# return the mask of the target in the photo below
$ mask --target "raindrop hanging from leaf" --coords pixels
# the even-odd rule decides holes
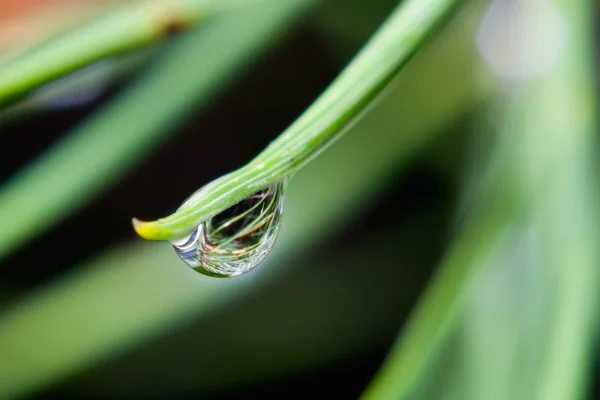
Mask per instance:
[[[184,238],[172,241],[173,246],[180,257],[185,263],[200,273],[215,277],[234,277],[248,272],[256,267],[267,257],[274,245],[280,228],[283,205],[283,192],[284,182],[280,182],[257,192],[199,225],[194,232]]]

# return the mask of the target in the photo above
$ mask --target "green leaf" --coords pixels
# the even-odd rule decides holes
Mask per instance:
[[[0,106],[50,81],[107,56],[124,52],[162,39],[170,35],[175,31],[186,29],[206,18],[211,17],[225,10],[237,8],[249,4],[258,7],[266,6],[265,1],[239,0],[157,0],[159,1],[136,2],[125,5],[100,17],[45,42],[24,54],[0,64]]]
[[[184,237],[194,230],[199,224],[261,189],[289,177],[335,141],[343,130],[386,86],[448,16],[460,0],[408,0],[400,4],[356,57],[317,100],[286,130],[254,159],[245,166],[214,181],[197,191],[174,214],[152,222],[133,221],[137,233],[144,238],[152,240],[166,240]]]

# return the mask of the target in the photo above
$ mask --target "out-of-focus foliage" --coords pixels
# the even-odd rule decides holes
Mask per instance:
[[[15,290],[0,311],[0,398],[24,397],[66,382],[51,394],[111,396],[207,394],[260,382],[264,385],[290,377],[362,362],[362,355],[386,348],[394,332],[400,330],[399,343],[364,397],[432,399],[559,399],[584,397],[598,331],[594,285],[598,280],[596,193],[597,150],[588,3],[565,0],[559,5],[571,33],[554,68],[549,73],[496,88],[477,51],[475,37],[483,3],[471,2],[419,53],[338,142],[294,176],[286,196],[283,232],[272,256],[253,274],[225,281],[206,278],[185,267],[166,243],[141,243],[133,238],[100,254],[96,252],[63,275],[31,290]],[[338,68],[362,44],[395,3],[391,1],[273,2],[263,8],[229,12],[142,55],[127,72],[137,76],[82,124],[0,186],[0,256],[7,256],[68,216],[123,179],[125,170],[146,159],[189,116],[207,107],[214,94],[237,90],[235,78],[274,42],[288,44],[282,34],[308,25]],[[386,207],[385,228],[369,224],[354,232],[356,221],[393,188],[404,185],[398,175],[409,176],[417,159],[461,195],[458,208],[447,198],[416,197],[416,207]],[[18,118],[37,118],[40,104],[24,98],[29,112]],[[445,254],[429,285],[424,284],[443,247]],[[461,149],[470,146],[462,175],[452,163],[461,162]],[[455,227],[448,232],[445,220],[455,207]],[[408,323],[400,325],[420,293],[420,299]],[[330,241],[337,236],[345,239],[343,245]],[[198,149],[226,154],[227,149]],[[199,129],[198,135],[219,135]],[[207,168],[199,156],[197,168]],[[11,126],[12,116],[0,127]]]
[[[596,307],[600,300],[596,286],[600,279],[599,227],[597,170],[598,166],[598,139],[596,135],[596,95],[593,89],[591,25],[587,2],[563,2],[557,6],[540,0],[531,4],[493,5],[489,11],[505,14],[485,17],[508,20],[520,18],[515,26],[522,36],[507,44],[519,55],[503,66],[531,73],[498,95],[493,104],[494,119],[481,123],[474,152],[486,150],[486,158],[477,153],[467,173],[477,182],[466,197],[468,213],[458,235],[384,368],[367,393],[374,398],[392,398],[398,394],[429,398],[482,399],[554,399],[581,398],[587,394],[589,371],[598,338],[598,314]],[[540,35],[540,30],[548,41],[537,54],[527,45]],[[439,365],[430,361],[441,352],[430,349],[451,346],[445,351],[452,356]],[[419,375],[417,368],[426,357],[431,370],[439,369],[443,378],[434,373]],[[563,31],[563,23],[571,28],[567,38],[553,33]],[[558,52],[558,57],[543,57],[543,51]],[[486,57],[495,49],[482,49]],[[443,371],[451,362],[456,368]],[[420,380],[421,391],[415,389]],[[549,63],[540,66],[540,59]]]

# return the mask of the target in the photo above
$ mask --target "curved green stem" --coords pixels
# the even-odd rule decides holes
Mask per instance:
[[[460,0],[408,0],[397,7],[389,18],[352,62],[307,111],[261,153],[247,165],[212,182],[199,190],[173,215],[151,222],[144,222],[134,219],[133,223],[138,235],[151,240],[168,240],[189,234],[198,224],[264,187],[290,176],[334,141],[345,126],[382,90],[441,23]]]
[[[100,18],[57,37],[18,57],[0,65],[0,107],[5,104],[50,81],[107,56],[123,52],[159,40],[175,31],[189,28],[208,15],[216,12],[220,9],[243,3],[243,0],[156,0],[129,4]]]

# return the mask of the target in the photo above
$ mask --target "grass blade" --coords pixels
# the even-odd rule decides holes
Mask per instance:
[[[342,130],[392,79],[449,15],[460,0],[408,0],[400,4],[352,62],[304,114],[253,160],[245,166],[210,183],[191,196],[179,210],[170,216],[151,222],[133,221],[137,233],[145,239],[164,240],[183,237],[193,231],[199,224],[261,189],[277,182],[294,173],[334,141]]]
[[[107,56],[119,53],[160,40],[175,31],[188,28],[209,16],[227,8],[233,8],[243,4],[240,0],[219,1],[209,0],[160,0],[129,3],[93,21],[69,31],[23,54],[0,65],[0,106],[18,97],[43,84]]]

